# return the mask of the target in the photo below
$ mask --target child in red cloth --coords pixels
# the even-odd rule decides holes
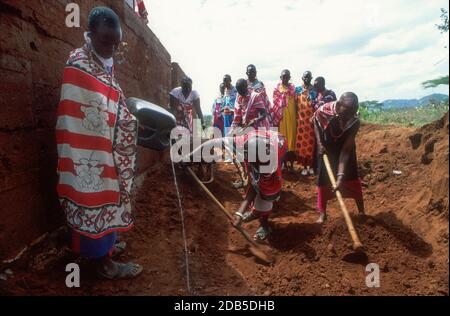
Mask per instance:
[[[272,131],[255,131],[241,137],[245,137],[244,152],[244,160],[247,166],[249,175],[249,182],[246,196],[239,209],[235,214],[235,220],[234,225],[238,225],[259,219],[260,225],[254,237],[255,240],[264,240],[270,235],[271,231],[269,225],[269,217],[273,208],[273,203],[279,199],[282,185],[282,177],[281,166],[287,150],[287,145],[284,136]],[[266,149],[266,157],[262,157],[261,152],[261,147]],[[264,159],[270,157],[268,162]],[[244,212],[249,207],[250,211]]]

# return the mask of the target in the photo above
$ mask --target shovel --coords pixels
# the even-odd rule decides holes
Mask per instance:
[[[347,227],[353,242],[353,250],[356,252],[363,252],[363,246],[359,239],[358,235],[354,227],[353,223],[341,193],[338,189],[336,192],[336,196],[338,200],[341,210],[344,216]],[[328,156],[324,153],[323,159],[329,177],[333,188],[337,187],[336,186],[336,181],[329,160]]]
[[[256,257],[264,262],[269,264],[273,262],[273,259],[266,254],[261,248],[247,233],[242,227],[231,225],[241,233],[248,243],[250,252]],[[233,217],[225,208],[201,181],[192,170],[190,167],[186,167],[188,171],[194,179],[215,203],[219,208],[227,217],[231,223],[234,219]]]

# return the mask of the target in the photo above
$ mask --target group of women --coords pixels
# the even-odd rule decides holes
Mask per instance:
[[[325,81],[324,77],[317,77],[312,84],[313,77],[310,71],[306,71],[302,77],[303,84],[297,87],[291,83],[291,75],[289,70],[283,70],[280,77],[280,81],[273,90],[273,103],[269,102],[267,97],[267,112],[270,119],[270,126],[278,128],[280,133],[285,136],[288,146],[288,152],[285,158],[285,168],[293,172],[295,162],[299,163],[302,176],[312,175],[317,167],[316,142],[312,119],[315,112],[320,106],[326,103],[336,101],[336,93],[325,88]],[[220,85],[220,94],[215,100],[212,108],[213,120],[212,125],[220,130],[226,136],[232,124],[237,94],[236,88],[231,83],[230,75],[225,75],[223,81]],[[248,65],[247,70],[247,85],[249,90],[268,95],[267,94],[264,84],[256,78],[256,69],[255,65]]]
[[[99,277],[110,279],[133,278],[142,273],[143,267],[133,262],[121,263],[111,259],[126,250],[126,243],[118,240],[118,232],[126,232],[134,226],[131,201],[131,190],[136,168],[138,121],[125,104],[125,97],[115,76],[113,57],[122,39],[122,31],[119,18],[113,10],[105,7],[97,7],[92,10],[88,19],[88,30],[85,34],[85,45],[70,52],[64,71],[57,115],[56,140],[58,151],[58,178],[57,191],[61,206],[66,215],[73,252],[90,259]],[[358,109],[358,97],[353,93],[344,93],[338,101],[333,92],[325,88],[325,80],[321,77],[316,78],[313,86],[311,72],[304,72],[302,86],[296,88],[290,82],[290,73],[286,70],[282,72],[280,81],[273,93],[273,106],[268,100],[264,85],[257,77],[256,67],[250,64],[247,68],[247,79],[238,80],[235,88],[232,84],[231,77],[226,75],[221,86],[220,102],[215,101],[214,114],[214,124],[227,134],[229,129],[236,125],[270,121],[286,137],[292,163],[295,159],[301,163],[304,171],[311,172],[311,167],[314,163],[314,150],[320,155],[328,153],[338,182],[333,189],[318,158],[318,207],[321,213],[320,221],[325,221],[326,203],[332,196],[333,190],[341,190],[344,196],[356,199],[359,211],[364,212],[361,186],[357,171],[355,138],[359,128]],[[170,91],[170,107],[176,118],[177,124],[193,131],[193,115],[197,115],[205,128],[198,92],[192,89],[192,80],[184,78],[180,87]],[[256,120],[248,120],[249,105],[252,101],[255,105]]]

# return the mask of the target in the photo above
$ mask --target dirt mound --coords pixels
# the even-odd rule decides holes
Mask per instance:
[[[381,202],[377,207],[384,212],[388,210],[393,212],[438,249],[448,248],[448,214],[449,206],[448,197],[449,175],[449,126],[447,113],[442,119],[416,130],[410,128],[389,126],[383,127],[369,125],[363,126],[358,140],[361,174],[367,188],[371,188],[368,198]]]
[[[275,249],[277,261],[274,265],[257,270],[245,269],[249,282],[254,286],[257,294],[290,295],[381,295],[404,294],[409,295],[447,293],[445,276],[447,268],[441,263],[438,267],[430,257],[432,253],[432,247],[391,215],[370,217],[363,220],[354,217],[355,224],[366,250],[364,254],[353,253],[352,244],[343,218],[334,218],[323,227],[315,224],[285,222],[277,220],[274,224],[274,236],[268,243]],[[381,287],[377,289],[368,288],[365,282],[366,275],[365,268],[369,263],[375,263],[379,265],[381,273]]]
[[[241,235],[233,229],[207,196],[183,170],[177,170],[185,213],[189,253],[191,294],[204,295],[448,295],[448,115],[441,120],[417,130],[406,127],[363,125],[357,140],[360,167],[368,216],[364,218],[353,215],[355,225],[365,249],[365,255],[355,255],[347,229],[336,201],[330,202],[329,219],[324,225],[317,225],[315,178],[286,174],[281,201],[276,204],[271,221],[273,235],[267,243],[276,262],[267,266],[257,261],[248,250]],[[142,276],[132,281],[97,281],[84,262],[77,261],[83,265],[82,288],[73,290],[65,287],[65,264],[77,259],[67,254],[61,259],[61,252],[50,249],[23,269],[16,269],[14,277],[5,282],[0,280],[0,291],[7,294],[84,295],[186,295],[186,274],[180,218],[170,165],[163,162],[152,168],[139,186],[135,198],[136,228],[123,236],[130,247],[121,260],[133,260],[143,265],[145,270]],[[231,212],[238,208],[244,192],[233,189],[230,182],[237,179],[234,166],[218,164],[215,183],[207,185],[213,193]],[[380,288],[369,288],[366,284],[366,266],[371,262],[380,266]],[[244,226],[252,235],[258,226],[255,222]],[[357,209],[352,201],[348,201],[348,207],[354,215]]]
[[[435,254],[433,246],[409,226],[394,212],[379,206],[380,201],[385,201],[386,197],[381,194],[367,204],[369,215],[365,220],[354,216],[354,223],[365,249],[365,256],[356,255],[352,250],[352,243],[346,226],[336,202],[330,205],[330,219],[323,227],[314,223],[317,216],[313,206],[315,198],[312,179],[304,179],[300,182],[287,182],[280,202],[277,206],[272,221],[273,235],[268,244],[272,247],[276,261],[274,265],[255,267],[253,258],[230,254],[229,259],[231,265],[242,274],[246,282],[251,285],[253,291],[259,295],[417,295],[448,294],[448,252]],[[377,263],[381,270],[381,287],[377,289],[367,287],[365,281],[366,273],[365,268],[368,263]],[[231,241],[233,245],[243,244],[240,237],[231,232]],[[251,224],[246,227],[249,231],[256,231],[256,224]],[[365,194],[375,195],[368,186]],[[356,211],[356,206],[349,202],[349,208]],[[372,206],[375,201],[377,208]]]

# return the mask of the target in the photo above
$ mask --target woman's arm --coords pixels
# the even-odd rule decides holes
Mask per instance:
[[[236,214],[238,213],[242,215],[245,211],[250,203],[255,199],[257,193],[256,192],[252,185],[250,188],[247,194],[245,199],[241,204]],[[241,216],[237,215],[235,215],[235,220],[233,224],[235,226],[241,225],[240,224],[242,220]]]
[[[239,207],[238,212],[242,214],[251,202],[255,199],[256,195],[256,191],[254,190],[253,186],[250,186],[250,188],[247,194],[245,199],[241,204],[240,209]]]

